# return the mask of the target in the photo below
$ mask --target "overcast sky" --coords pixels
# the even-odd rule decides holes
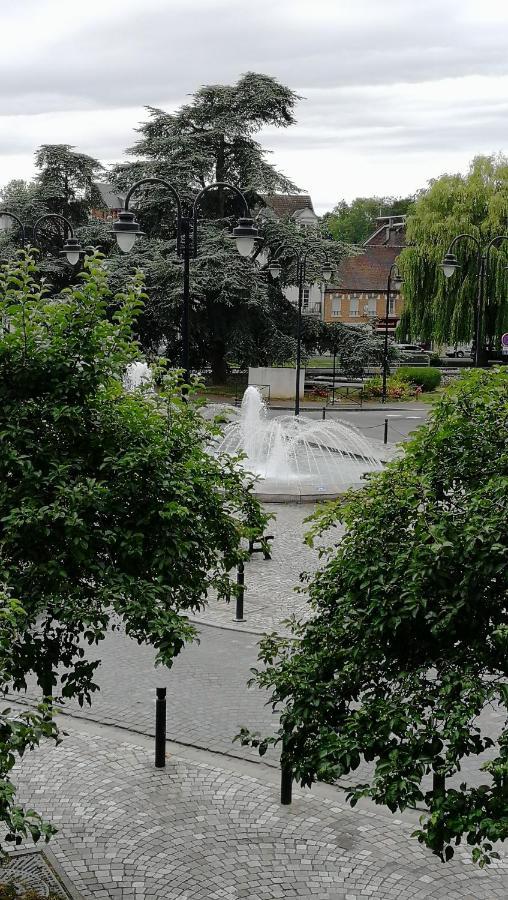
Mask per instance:
[[[343,197],[349,199],[359,195],[402,195],[416,190],[444,172],[464,171],[473,155],[507,150],[508,96],[508,0],[89,0],[71,4],[66,0],[0,0],[0,185],[15,177],[29,178],[33,173],[33,151],[42,143],[68,143],[108,164],[117,160],[135,139],[134,127],[145,118],[145,104],[173,110],[203,83],[232,83],[247,70],[273,75],[304,97],[296,111],[298,124],[289,129],[262,133],[262,144],[273,151],[272,161],[313,198],[316,210],[323,213]]]

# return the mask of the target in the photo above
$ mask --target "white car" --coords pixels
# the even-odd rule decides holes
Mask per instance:
[[[472,345],[460,344],[448,347],[445,352],[446,357],[461,358],[470,357],[472,350]]]

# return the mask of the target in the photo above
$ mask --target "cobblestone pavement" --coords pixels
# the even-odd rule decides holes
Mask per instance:
[[[150,735],[154,733],[155,687],[167,687],[167,735],[170,740],[222,754],[259,761],[259,756],[254,750],[242,747],[232,740],[244,725],[265,735],[274,733],[278,720],[267,701],[267,695],[256,687],[246,687],[253,667],[257,662],[257,635],[239,634],[213,627],[200,626],[200,643],[187,646],[175,661],[172,669],[154,666],[154,651],[149,647],[141,646],[118,631],[110,633],[101,645],[88,649],[87,657],[103,660],[95,676],[101,690],[93,695],[92,706],[81,709],[76,702],[67,701],[65,710],[79,717],[129,729]],[[484,782],[477,757],[466,757],[457,780],[477,784]],[[494,709],[489,709],[482,720],[490,735],[496,738],[503,724],[503,717]],[[367,771],[366,763],[347,779],[341,779],[340,785],[362,781]],[[278,753],[271,749],[263,759],[263,765],[278,766]],[[32,686],[28,696],[37,696]]]
[[[25,757],[15,773],[20,782],[20,798],[51,819],[60,831],[50,845],[63,870],[85,900],[234,900],[271,900],[305,898],[316,900],[419,900],[426,897],[442,900],[491,900],[508,896],[508,863],[505,857],[492,871],[479,870],[471,865],[466,851],[445,866],[410,838],[412,826],[365,809],[345,810],[338,801],[295,792],[292,806],[280,807],[275,786],[259,778],[172,756],[165,770],[155,770],[148,750],[126,741],[120,744],[108,737],[71,730],[61,746],[48,743]]]
[[[317,568],[319,561],[318,548],[312,549],[304,543],[304,535],[311,525],[304,523],[316,508],[315,504],[276,504],[264,504],[265,510],[274,517],[266,532],[273,535],[271,560],[265,560],[262,553],[255,552],[245,566],[244,623],[234,623],[235,609],[234,601],[229,604],[211,597],[206,608],[196,617],[196,621],[258,633],[275,630],[283,633],[286,629],[280,624],[294,614],[299,618],[305,618],[310,614],[305,595],[296,591],[301,584],[299,577],[302,571],[312,572]],[[328,534],[324,543],[329,544],[340,539],[344,529],[338,527]]]

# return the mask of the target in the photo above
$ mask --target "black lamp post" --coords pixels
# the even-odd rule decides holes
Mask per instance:
[[[300,415],[300,377],[301,355],[301,333],[302,317],[303,295],[306,276],[306,272],[307,258],[312,248],[310,248],[300,254],[296,254],[293,259],[296,263],[296,279],[298,287],[297,350],[296,364],[295,405],[295,416]],[[269,270],[273,278],[278,278],[281,273],[281,265],[276,260],[269,265]],[[323,264],[322,274],[324,281],[329,281],[332,274],[331,265],[325,260]]]
[[[37,243],[38,236],[42,223],[49,220],[57,221],[63,223],[65,227],[65,241],[60,254],[65,256],[68,262],[72,265],[76,265],[84,255],[85,251],[82,248],[79,242],[75,237],[72,225],[67,218],[62,215],[54,213],[46,213],[38,218],[35,222],[32,230],[33,234],[34,243]],[[27,242],[26,236],[27,228],[18,216],[7,210],[0,210],[0,216],[5,216],[13,220],[19,227],[21,239],[21,245],[24,247]]]
[[[396,263],[392,263],[388,275],[386,293],[385,321],[384,338],[383,366],[382,385],[382,402],[385,403],[387,398],[388,353],[388,324],[390,301],[392,289],[399,290],[402,284],[402,280]]]
[[[120,249],[124,252],[129,252],[134,245],[136,238],[144,234],[133,212],[129,211],[129,201],[134,192],[145,184],[159,184],[167,189],[175,201],[177,213],[177,225],[176,248],[177,254],[183,261],[182,347],[182,365],[184,383],[188,384],[190,379],[189,346],[190,267],[190,259],[197,257],[198,243],[198,209],[203,198],[209,191],[217,189],[227,189],[235,194],[241,200],[243,207],[243,216],[233,231],[238,251],[243,257],[249,257],[253,250],[258,232],[250,215],[246,199],[239,189],[227,182],[216,182],[202,189],[195,198],[191,207],[184,212],[181,199],[174,186],[163,178],[155,177],[147,177],[136,182],[127,193],[124,204],[124,209],[112,226],[112,230],[116,237]]]
[[[471,241],[475,244],[477,251],[477,265],[478,287],[474,313],[473,340],[472,354],[475,367],[480,367],[482,360],[482,319],[487,291],[491,247],[497,247],[502,243],[508,240],[508,234],[498,235],[491,239],[485,248],[482,248],[480,241],[477,237],[468,233],[461,233],[453,239],[442,261],[441,268],[446,278],[450,278],[461,267],[453,250],[459,242],[467,240]]]

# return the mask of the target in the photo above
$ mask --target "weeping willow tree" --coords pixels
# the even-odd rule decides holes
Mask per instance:
[[[462,240],[454,247],[461,268],[449,279],[445,279],[440,266],[444,254],[455,236],[463,232],[473,235],[484,249],[495,236],[508,234],[508,158],[502,155],[488,157],[478,156],[472,162],[466,175],[444,175],[431,183],[429,189],[419,196],[407,221],[407,240],[409,245],[401,254],[398,261],[404,281],[403,290],[405,309],[399,325],[399,335],[445,343],[467,342],[473,338],[475,309],[478,289],[478,251],[473,240]],[[508,330],[508,240],[490,250],[483,327],[484,343],[491,349],[498,349],[500,335]]]

